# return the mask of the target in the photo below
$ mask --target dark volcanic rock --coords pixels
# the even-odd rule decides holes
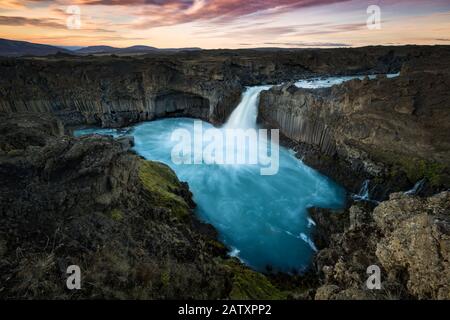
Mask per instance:
[[[62,57],[7,59],[0,59],[0,112],[14,113],[23,111],[56,114],[66,125],[97,124],[107,127],[120,127],[135,122],[167,116],[191,116],[217,123],[224,122],[239,101],[243,86],[267,83],[279,83],[314,75],[368,73],[385,73],[399,70],[401,63],[415,57],[445,50],[439,47],[369,47],[353,49],[318,50],[280,50],[276,51],[254,50],[220,50],[187,52],[168,54],[159,53],[136,57]]]
[[[390,277],[395,277],[399,269],[407,274],[406,286],[409,292],[420,299],[450,299],[450,192],[444,192],[425,199],[420,199],[398,194],[391,195],[390,200],[383,203],[374,210],[373,215],[377,225],[382,231],[384,236],[376,245],[376,256],[387,271]]]
[[[144,160],[130,151],[132,141],[127,138],[117,139],[95,135],[76,138],[62,135],[60,127],[54,117],[18,116],[0,116],[0,297],[5,299],[14,298],[55,298],[59,299],[92,298],[180,299],[185,298],[199,299],[248,298],[282,298],[281,293],[262,275],[258,274],[227,258],[225,247],[216,240],[216,233],[213,228],[196,220],[191,209],[195,206],[186,183],[179,182],[173,171],[163,164]],[[69,265],[79,265],[82,272],[82,290],[70,291],[66,288],[66,270]]]
[[[348,209],[338,213],[325,210],[312,209],[311,214],[317,224],[316,237],[318,242],[322,247],[315,257],[314,265],[322,283],[315,293],[315,299],[412,299],[450,299],[450,275],[449,271],[450,245],[450,192],[444,192],[428,198],[413,197],[398,193],[391,195],[390,200],[385,201],[375,208],[363,203],[355,204]],[[373,264],[381,268],[381,290],[368,290],[366,286],[367,268]]]
[[[361,183],[366,179],[373,179],[373,184],[380,184],[384,186],[371,191],[371,195],[383,200],[390,192],[404,190],[412,187],[418,180],[425,178],[437,189],[449,188],[450,146],[448,137],[450,133],[450,110],[448,102],[450,98],[450,54],[445,54],[431,66],[428,59],[416,59],[404,64],[399,77],[390,79],[379,77],[375,80],[355,80],[325,89],[301,89],[289,84],[277,87],[261,93],[260,106],[260,120],[269,126],[280,129],[283,135],[297,143],[294,148],[305,162],[334,178],[353,192],[358,192]]]

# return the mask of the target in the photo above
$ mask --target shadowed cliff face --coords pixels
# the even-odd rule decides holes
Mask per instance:
[[[89,60],[28,60],[4,62],[2,72],[10,78],[1,84],[4,94],[0,103],[2,111],[11,112],[35,112],[54,113],[67,125],[88,124],[100,124],[105,127],[121,127],[133,122],[148,120],[169,115],[185,115],[212,120],[220,115],[225,105],[232,105],[239,99],[240,87],[238,83],[224,83],[208,78],[211,74],[201,75],[189,75],[190,67],[176,62],[149,60],[101,58]]]
[[[280,83],[319,74],[348,74],[372,72],[385,73],[399,70],[401,63],[419,55],[427,55],[429,51],[444,50],[424,47],[369,47],[356,49],[314,50],[285,50],[281,51],[245,50],[204,51],[166,55],[150,55],[138,57],[72,57],[68,56],[60,57],[9,59],[0,59],[0,112],[39,112],[56,114],[66,125],[99,124],[105,127],[120,127],[135,122],[168,116],[192,116],[215,123],[225,121],[239,101],[243,86],[265,83]]]
[[[450,143],[448,139],[450,131],[450,72],[449,55],[444,55],[432,65],[421,58],[404,64],[399,77],[390,79],[380,76],[375,80],[355,80],[326,89],[301,89],[290,84],[262,92],[260,102],[260,119],[267,124],[280,129],[284,135],[298,143],[297,149],[307,162],[316,167],[345,184],[350,190],[357,191],[362,181],[367,178],[394,179],[400,188],[406,188],[419,179],[425,177],[434,185],[449,185],[448,176],[445,172],[450,165]],[[402,170],[406,176],[399,175]]]

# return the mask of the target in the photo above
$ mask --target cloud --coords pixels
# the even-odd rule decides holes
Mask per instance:
[[[366,28],[366,24],[362,23],[352,23],[350,24],[330,24],[328,25],[324,24],[320,29],[310,30],[301,31],[295,34],[297,36],[302,36],[319,35],[330,34],[360,30],[364,28]]]
[[[276,46],[280,46],[301,47],[349,47],[353,46],[351,44],[343,43],[323,42],[265,42],[264,45]]]
[[[2,0],[2,2],[0,4],[0,8],[5,9],[20,9],[25,7],[24,4],[17,0]]]
[[[97,42],[119,41],[124,41],[135,40],[140,41],[148,39],[144,37],[127,37],[116,35],[118,36],[104,36],[99,40],[97,36],[93,35],[65,35],[63,36],[52,36],[40,37],[40,40],[46,41],[63,40],[94,40]]]
[[[77,0],[76,4],[90,5],[123,6],[137,6],[139,9],[136,14],[140,17],[133,27],[145,29],[153,27],[173,25],[197,21],[209,21],[217,23],[227,23],[241,17],[256,14],[278,14],[301,8],[312,7],[330,4],[351,1],[349,0],[253,0],[242,1],[244,0],[126,0],[122,1],[116,0]]]
[[[61,28],[66,28],[66,24],[62,23],[56,19],[45,19],[29,18],[14,16],[0,16],[0,25],[9,26],[33,26],[38,27]]]
[[[355,31],[366,27],[364,23],[342,24],[312,23],[309,24],[290,25],[274,27],[255,27],[247,28],[243,26],[239,28],[235,28],[227,29],[227,31],[217,31],[216,36],[231,38],[239,38],[245,41],[249,41],[255,37],[266,38],[265,40],[277,40],[284,41],[279,37],[285,37],[301,39],[305,36],[334,34],[338,33]],[[211,31],[208,30],[204,32],[205,37],[211,36]],[[198,34],[203,35],[200,31]],[[296,43],[302,43],[300,41]]]

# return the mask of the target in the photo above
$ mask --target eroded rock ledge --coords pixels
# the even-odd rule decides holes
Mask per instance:
[[[446,191],[427,198],[412,197],[401,193],[391,194],[390,199],[383,202],[375,208],[363,203],[355,204],[345,211],[336,212],[320,209],[311,209],[311,214],[317,223],[316,236],[316,243],[321,249],[315,257],[315,270],[319,276],[321,285],[313,294],[315,299],[450,299],[450,192]],[[367,266],[376,265],[381,269],[382,290],[368,290],[366,286],[367,274]]]
[[[267,125],[278,129],[292,142],[290,146],[294,148],[305,162],[337,180],[355,193],[365,179],[372,179],[374,183],[380,185],[378,189],[372,191],[372,195],[379,199],[385,199],[391,192],[408,189],[420,179],[426,178],[436,190],[449,188],[450,144],[448,137],[450,133],[450,54],[430,64],[428,59],[418,59],[404,64],[399,77],[390,79],[380,76],[375,80],[353,80],[340,85],[322,89],[300,89],[291,84],[276,87],[261,93],[260,106],[260,120]]]

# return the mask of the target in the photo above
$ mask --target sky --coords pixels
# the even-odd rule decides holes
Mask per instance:
[[[118,47],[137,45],[147,45],[162,48],[198,47],[206,49],[223,48],[280,47],[351,47],[371,45],[432,44],[450,44],[450,0],[122,0],[58,0],[54,1],[32,0],[0,0],[0,38],[19,40],[62,46],[108,45]]]

